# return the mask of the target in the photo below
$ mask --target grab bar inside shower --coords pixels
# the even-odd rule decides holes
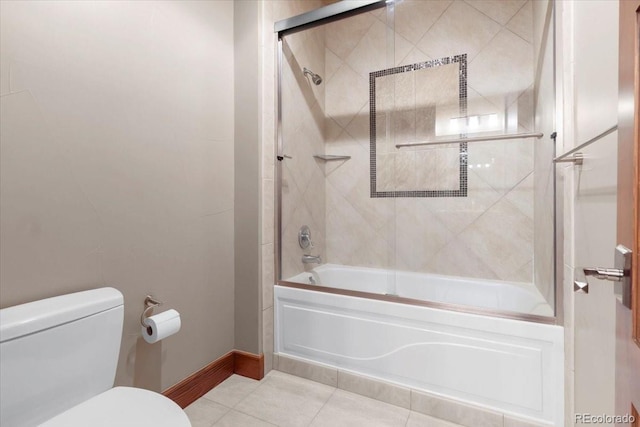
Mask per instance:
[[[431,141],[411,143],[400,143],[395,145],[396,148],[436,145],[441,145],[457,143],[471,142],[492,141],[514,139],[531,138],[535,138],[539,139],[543,137],[544,133],[522,133],[520,134],[514,134],[500,135],[477,137],[473,137],[435,141]]]

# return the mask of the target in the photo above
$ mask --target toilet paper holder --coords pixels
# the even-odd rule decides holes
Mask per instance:
[[[157,300],[150,295],[147,295],[144,301],[145,308],[141,316],[140,321],[143,328],[150,328],[146,321],[146,317],[147,318],[150,311],[159,306],[163,304],[162,302]]]

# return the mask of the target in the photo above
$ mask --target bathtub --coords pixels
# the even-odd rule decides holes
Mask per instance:
[[[345,266],[333,264],[325,264],[309,272],[301,273],[287,280],[290,282],[332,287],[381,295],[390,295],[398,297],[461,306],[472,307],[489,311],[514,312],[542,316],[553,316],[553,310],[533,284],[521,283],[509,283],[502,281],[486,280],[370,268]]]
[[[282,281],[275,288],[275,353],[322,364],[511,415],[550,425],[563,426],[563,328],[553,324],[552,318],[544,317],[551,310],[536,289],[526,284],[509,284],[501,282],[327,264]]]

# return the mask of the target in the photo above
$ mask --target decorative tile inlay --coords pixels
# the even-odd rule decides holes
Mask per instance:
[[[370,94],[369,92],[370,105],[370,197],[374,198],[397,197],[467,197],[467,142],[459,143],[459,183],[458,188],[449,190],[435,190],[379,191],[377,187],[378,183],[377,166],[377,132],[376,79],[381,77],[416,71],[445,65],[458,64],[459,94],[459,117],[465,117],[467,113],[467,54],[453,56],[371,72],[369,78]],[[458,137],[463,138],[467,135],[460,133]]]

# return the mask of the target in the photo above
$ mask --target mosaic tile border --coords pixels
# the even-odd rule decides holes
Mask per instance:
[[[376,191],[377,180],[376,171],[376,130],[375,79],[379,77],[441,66],[455,63],[459,63],[459,98],[460,116],[464,117],[467,113],[467,54],[462,54],[429,61],[407,65],[371,72],[369,80],[370,108],[370,198],[399,197],[467,197],[468,186],[467,157],[467,142],[460,143],[459,188],[455,190],[422,190],[400,191]],[[467,134],[460,134],[460,138],[464,138]]]

